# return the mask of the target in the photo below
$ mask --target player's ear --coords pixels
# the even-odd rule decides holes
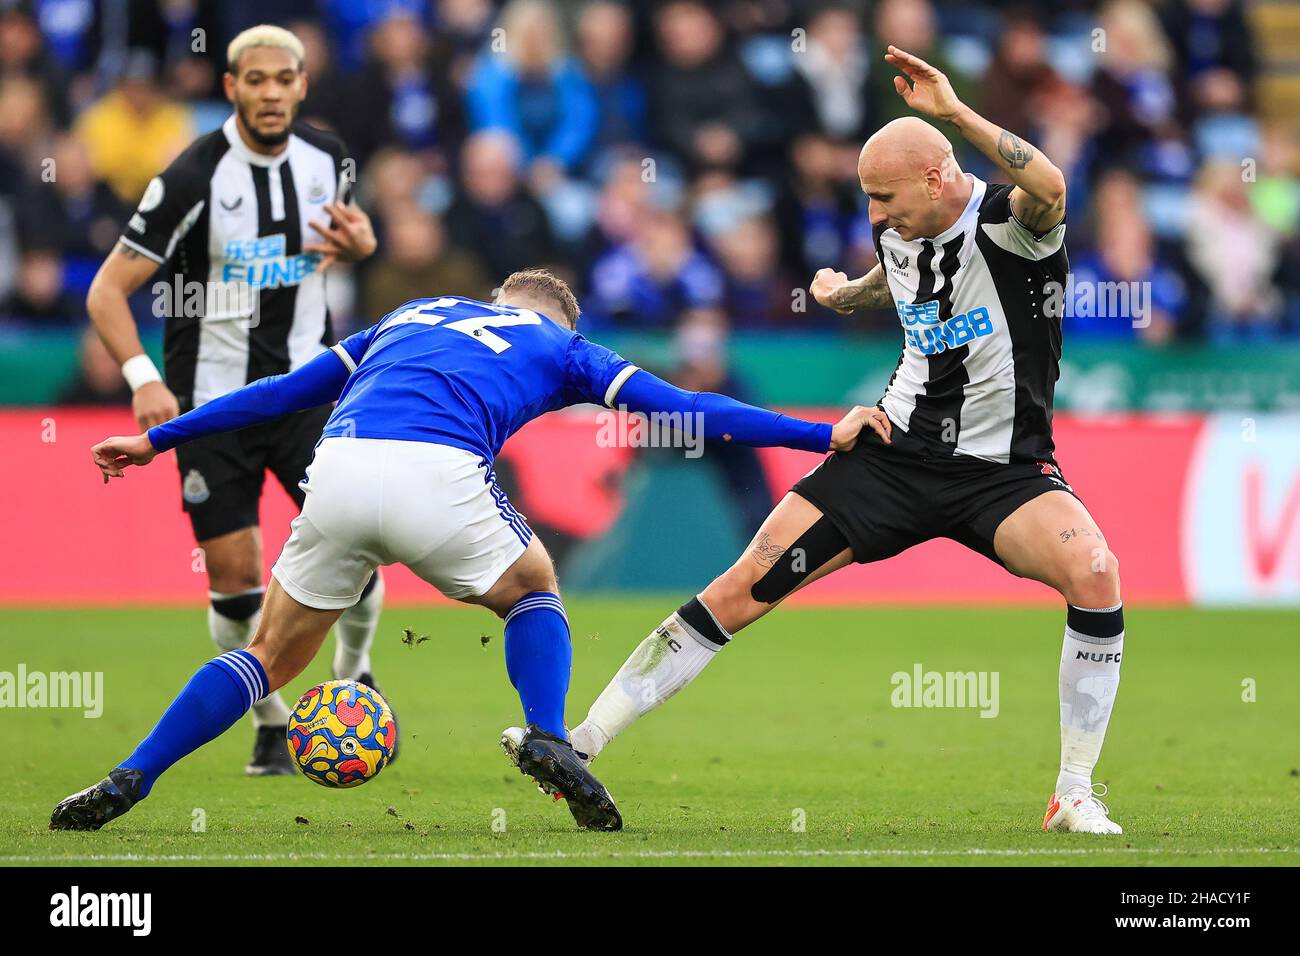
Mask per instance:
[[[235,75],[231,71],[226,71],[223,75],[223,91],[228,101],[232,104],[236,103],[235,91],[236,79]]]
[[[939,167],[931,166],[925,170],[925,184],[928,197],[933,201],[938,199],[942,193],[944,178],[942,172]]]

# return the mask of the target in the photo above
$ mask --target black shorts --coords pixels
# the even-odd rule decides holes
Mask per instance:
[[[993,547],[994,534],[1001,522],[1021,505],[1046,492],[1060,489],[1075,494],[1052,459],[1039,462],[1001,464],[968,457],[931,457],[896,426],[893,430],[893,444],[887,446],[875,433],[865,430],[852,452],[830,454],[822,465],[795,484],[792,490],[819,508],[843,534],[860,564],[889,558],[912,546],[934,538],[950,538],[1002,564]]]
[[[305,496],[300,486],[333,405],[324,405],[239,431],[206,436],[176,447],[176,456],[181,478],[183,507],[190,517],[196,541],[202,541],[258,524],[260,498],[266,471],[270,470],[300,509]]]

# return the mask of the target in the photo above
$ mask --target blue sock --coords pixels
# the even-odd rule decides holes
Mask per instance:
[[[567,618],[558,595],[547,592],[533,592],[522,599],[507,613],[505,631],[505,656],[508,675],[519,694],[527,721],[562,739],[568,739],[564,721],[564,707],[570,676],[572,649]]]
[[[269,692],[266,675],[259,661],[245,650],[233,650],[209,661],[198,670],[167,709],[153,730],[118,767],[139,770],[144,775],[139,797],[147,796],[158,777],[180,759],[217,737],[235,723],[259,700]]]

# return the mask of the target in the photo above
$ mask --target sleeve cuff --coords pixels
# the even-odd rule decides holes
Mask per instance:
[[[163,264],[165,259],[156,253],[148,249],[123,235],[119,237],[119,242],[136,252],[150,259],[159,264]]]
[[[819,450],[822,452],[828,452],[830,448],[833,431],[833,426],[829,423],[818,423],[816,433],[819,439],[821,446]]]
[[[340,358],[350,374],[355,372],[357,368],[357,364],[341,343],[337,343],[330,348]]]
[[[610,383],[604,397],[604,404],[608,407],[613,408],[615,400],[619,391],[629,378],[636,372],[640,370],[636,365],[628,365],[621,370]]]

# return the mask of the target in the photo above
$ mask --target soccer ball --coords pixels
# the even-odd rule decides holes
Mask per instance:
[[[396,721],[387,703],[373,688],[352,680],[331,680],[310,689],[298,700],[290,716],[287,733],[289,751],[302,774],[320,785],[336,788],[351,788],[365,783],[377,776],[390,760],[397,737]]]

